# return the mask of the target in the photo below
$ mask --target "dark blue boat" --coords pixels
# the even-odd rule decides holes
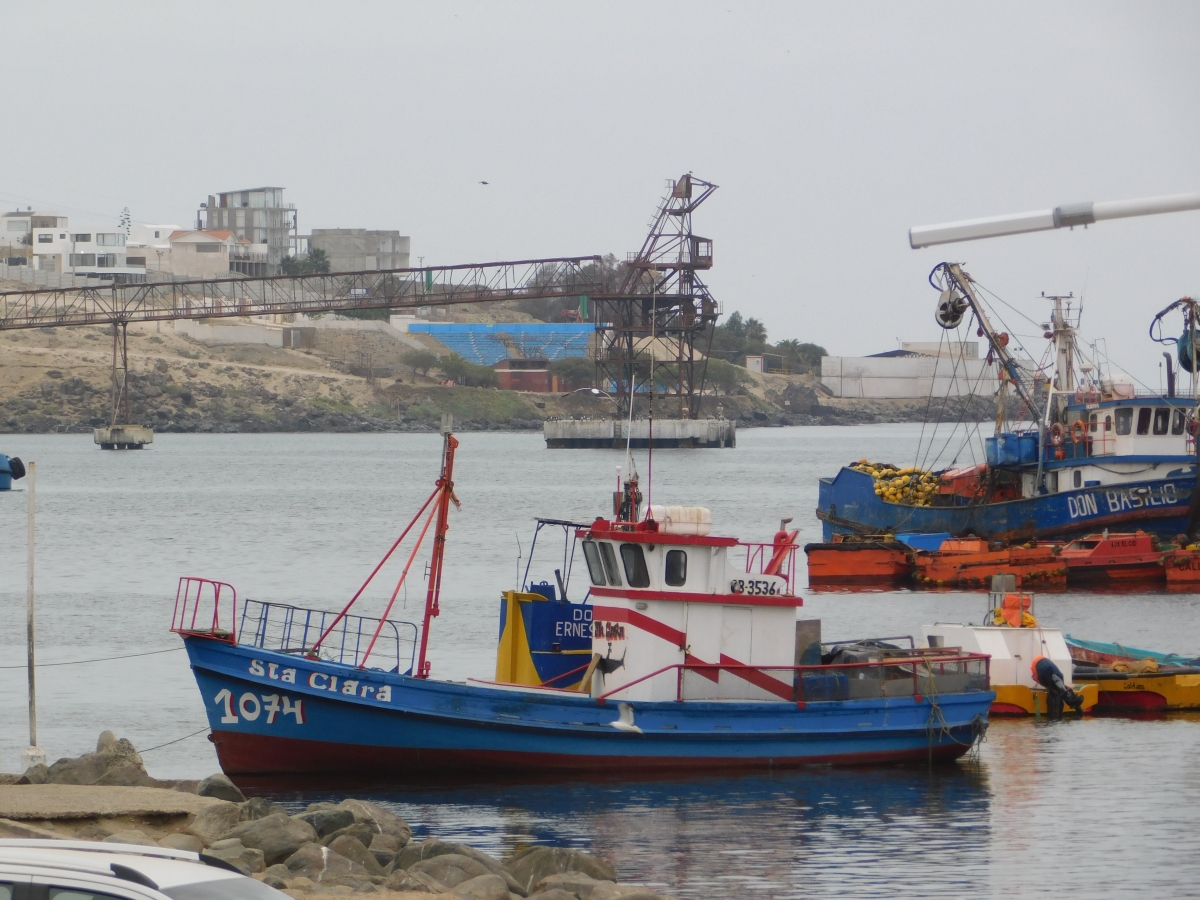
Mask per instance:
[[[1006,410],[1006,388],[1015,387],[1031,424],[1021,431],[1009,424],[984,441],[984,463],[932,472],[858,463],[820,480],[818,508],[826,542],[836,533],[876,534],[901,532],[969,534],[1005,542],[1068,537],[1101,531],[1147,531],[1168,539],[1188,531],[1191,501],[1196,485],[1196,400],[1175,396],[1171,357],[1167,354],[1168,392],[1164,395],[1138,390],[1126,375],[1104,375],[1102,361],[1083,366],[1079,379],[1075,372],[1077,312],[1073,320],[1066,298],[1057,297],[1047,334],[1055,360],[1053,378],[1047,379],[1040,368],[1022,369],[1008,352],[1009,335],[994,331],[969,277],[958,265],[940,263],[930,279],[943,293],[936,318],[946,328],[957,327],[972,313],[998,367],[999,406]],[[1195,331],[1196,306],[1187,301],[1184,338],[1154,338],[1181,344],[1177,355],[1184,369],[1193,364],[1183,348]],[[1156,316],[1156,323],[1179,303]],[[945,447],[949,442],[944,434],[938,440]]]

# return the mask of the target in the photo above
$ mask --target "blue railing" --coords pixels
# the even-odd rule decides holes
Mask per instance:
[[[308,609],[281,604],[247,600],[244,604],[238,636],[238,644],[287,653],[314,655],[313,646],[336,616],[335,612]],[[314,653],[322,660],[355,667],[363,665],[366,650],[381,621],[377,618],[347,615],[341,618]],[[402,674],[412,674],[418,627],[413,623],[387,619],[384,623],[370,657],[370,668],[377,668]]]

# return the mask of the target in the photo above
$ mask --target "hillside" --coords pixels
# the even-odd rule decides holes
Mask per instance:
[[[161,432],[430,430],[437,427],[443,412],[452,412],[460,429],[539,429],[545,417],[609,416],[609,401],[586,394],[551,395],[440,385],[436,369],[424,377],[398,362],[402,348],[390,353],[372,349],[375,367],[386,361],[389,377],[370,380],[350,374],[353,338],[342,335],[324,351],[279,349],[258,345],[207,346],[177,334],[169,323],[129,327],[131,419]],[[112,338],[106,326],[0,332],[0,432],[19,433],[85,432],[108,423],[111,383]],[[703,414],[736,418],[742,426],[792,424],[852,424],[883,421],[920,421],[927,403],[829,399],[820,392],[812,376],[758,376],[738,395],[708,398]],[[970,410],[970,418],[987,418],[992,412],[989,405]],[[955,420],[964,412],[958,406],[938,412]]]

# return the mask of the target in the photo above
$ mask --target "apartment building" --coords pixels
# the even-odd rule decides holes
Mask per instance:
[[[243,274],[277,274],[283,256],[293,255],[296,240],[297,212],[295,205],[284,203],[282,187],[261,187],[208,195],[207,203],[202,203],[198,212],[196,229],[210,232],[231,231],[239,240],[266,247],[266,263],[272,271],[248,271]]]

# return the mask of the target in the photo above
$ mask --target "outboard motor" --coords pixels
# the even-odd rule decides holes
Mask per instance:
[[[11,489],[12,481],[21,479],[25,476],[26,470],[21,460],[15,456],[10,458],[0,453],[0,491],[6,491]]]

